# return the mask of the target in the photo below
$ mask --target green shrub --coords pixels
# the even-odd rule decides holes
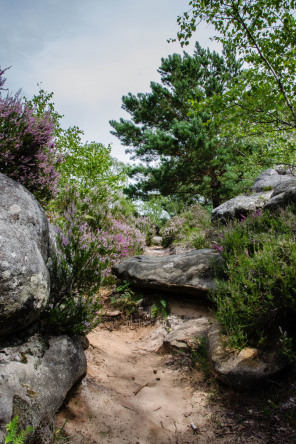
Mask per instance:
[[[56,240],[56,251],[52,251],[51,278],[51,302],[47,316],[44,320],[44,326],[48,329],[58,334],[64,333],[71,334],[86,334],[99,324],[102,307],[102,303],[98,295],[103,273],[107,267],[107,260],[101,254],[101,246],[97,239],[86,222],[83,222],[72,208],[67,217],[67,229],[58,232]]]
[[[160,317],[164,319],[165,321],[168,317],[169,313],[169,309],[167,305],[167,303],[164,299],[160,299],[159,301],[154,303],[151,307],[151,319]]]
[[[18,416],[15,416],[6,427],[7,434],[5,438],[4,444],[24,444],[25,441],[27,436],[33,431],[33,427],[31,426],[27,426],[25,430],[19,430],[19,423],[18,425],[19,420]]]
[[[123,284],[116,288],[116,295],[110,298],[111,303],[113,306],[122,310],[127,314],[130,315],[135,312],[142,303],[143,299],[142,295],[134,292],[130,287],[128,281],[123,281]]]
[[[193,236],[192,241],[191,240],[192,246],[196,249],[200,249],[209,248],[209,243],[206,238],[202,235],[200,234],[196,234],[198,235]]]
[[[296,207],[291,207],[275,216],[268,212],[253,214],[246,218],[243,215],[240,222],[234,222],[224,229],[220,235],[220,244],[214,245],[226,260],[225,279],[219,279],[217,283],[217,291],[212,295],[217,307],[217,317],[223,326],[232,346],[241,348],[247,345],[266,345],[273,342],[280,337],[288,354],[287,345],[292,346],[295,334],[294,329],[296,318],[296,246],[295,242],[296,234]]]
[[[193,363],[196,367],[198,369],[202,371],[206,379],[210,378],[211,373],[211,369],[206,349],[206,339],[203,335],[201,338],[196,339],[196,348],[193,350],[192,355],[192,359]]]
[[[203,248],[208,245],[205,239],[204,241],[204,232],[210,225],[210,218],[208,213],[200,204],[196,203],[189,207],[189,209],[177,216],[172,217],[161,230],[161,234],[163,238],[163,246],[167,247],[173,243],[187,243],[195,248]]]

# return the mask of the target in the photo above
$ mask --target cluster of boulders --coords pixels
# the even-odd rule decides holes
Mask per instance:
[[[220,327],[215,321],[212,326],[209,320],[202,318],[177,327],[167,335],[160,350],[168,351],[174,348],[190,348],[196,339],[203,337],[207,338],[207,354],[213,371],[220,380],[236,388],[247,388],[278,373],[287,366],[287,360],[283,358],[280,347],[276,346],[265,349],[246,348],[237,352],[227,349]],[[134,287],[155,289],[171,293],[177,293],[181,298],[189,294],[199,299],[208,300],[209,291],[215,290],[215,273],[218,267],[223,267],[223,260],[215,249],[201,249],[171,256],[167,255],[160,257],[142,255],[129,258],[113,267],[113,271],[116,276],[127,281]],[[293,170],[288,170],[282,167],[277,167],[265,171],[257,177],[249,194],[238,196],[224,203],[212,211],[212,220],[224,222],[266,209],[273,210],[284,207],[290,203],[296,203],[296,177]]]
[[[23,186],[0,173],[1,198],[0,203],[0,443],[5,435],[5,426],[14,416],[18,415],[20,425],[24,428],[29,425],[33,426],[35,435],[44,424],[48,425],[74,383],[81,378],[86,371],[86,362],[82,341],[78,338],[63,336],[48,336],[40,333],[38,321],[41,315],[48,307],[50,295],[50,275],[48,269],[48,262],[50,258],[49,224],[44,211],[32,195]],[[46,438],[39,434],[38,443],[46,442]]]

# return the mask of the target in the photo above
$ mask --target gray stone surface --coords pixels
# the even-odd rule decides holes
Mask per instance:
[[[249,195],[244,195],[238,196],[225,202],[216,208],[212,212],[212,221],[219,220],[222,222],[225,222],[230,219],[240,219],[241,215],[245,216],[252,212],[256,213],[257,210],[263,208],[269,200],[273,193],[273,190],[266,192],[262,192],[256,193]]]
[[[179,325],[174,328],[164,337],[162,346],[160,347],[159,352],[165,353],[170,352],[174,350],[193,350],[196,346],[196,340],[202,337],[206,337],[208,330],[211,324],[207,318],[203,316],[195,319],[188,320]]]
[[[267,209],[272,211],[285,206],[291,203],[296,203],[296,173],[295,169],[291,169],[284,168],[280,167],[267,169],[257,177],[251,189],[253,194],[249,195],[241,195],[227,201],[222,204],[213,210],[212,215],[212,220],[224,223],[231,219],[239,219],[241,215],[246,216],[252,212],[256,213],[257,209]]]
[[[207,345],[207,353],[213,370],[218,379],[224,383],[237,389],[245,390],[254,386],[263,381],[272,377],[287,367],[287,362],[280,353],[281,347],[276,347],[268,349],[262,350],[254,348],[245,348],[238,352],[232,352],[226,348],[219,324],[215,322],[210,328],[208,332]]]
[[[154,257],[142,255],[129,258],[112,267],[112,272],[121,279],[126,280],[132,285],[136,287],[158,289],[162,291],[184,293],[196,295],[202,297],[206,297],[209,290],[211,290],[215,287],[214,280],[214,269],[218,264],[222,264],[223,260],[218,253],[211,249],[204,249],[200,250],[195,250],[181,254],[172,256]]]
[[[0,335],[5,335],[23,328],[38,318],[48,302],[50,289],[49,274],[46,265],[48,258],[49,243],[48,224],[46,215],[31,193],[18,183],[0,173],[0,187],[1,191],[0,208]]]
[[[28,425],[32,425],[36,431],[41,424],[48,424],[57,410],[61,406],[70,388],[86,373],[86,360],[83,348],[83,343],[78,337],[72,338],[65,336],[47,338],[37,334],[22,340],[15,335],[8,339],[3,337],[0,342],[0,439],[1,443],[5,432],[5,426],[14,416],[19,415],[20,426],[24,428]]]
[[[22,328],[35,320],[46,305],[49,295],[49,275],[45,264],[48,258],[48,224],[45,214],[36,200],[27,190],[16,182],[0,174],[0,186],[1,190],[0,211],[0,318],[0,334],[5,334]]]
[[[290,204],[296,204],[296,180],[290,178],[290,180],[276,186],[270,199],[266,204],[264,208],[273,211],[278,209],[283,208]]]
[[[251,188],[251,192],[260,192],[264,191],[268,188],[273,189],[277,186],[281,184],[285,184],[287,181],[294,180],[296,181],[295,171],[292,169],[278,167],[276,168],[270,168],[261,173],[255,180],[254,184]]]

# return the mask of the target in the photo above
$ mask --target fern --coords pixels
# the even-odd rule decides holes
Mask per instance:
[[[19,419],[16,415],[10,422],[10,423],[6,425],[6,431],[8,432],[5,438],[4,444],[9,444],[7,443],[16,444],[24,444],[26,438],[29,433],[33,431],[33,427],[31,426],[27,426],[25,430],[21,430],[19,431],[18,423]]]

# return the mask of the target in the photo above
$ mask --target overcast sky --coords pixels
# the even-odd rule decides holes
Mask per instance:
[[[127,162],[130,158],[125,154],[125,149],[115,137],[110,134],[109,120],[129,117],[121,108],[121,97],[129,92],[136,93],[149,91],[150,81],[159,81],[157,70],[161,62],[161,58],[175,52],[183,53],[179,43],[167,43],[168,38],[175,37],[178,29],[176,21],[177,17],[188,9],[189,0],[19,0],[1,0],[0,26],[1,26],[0,64],[2,68],[12,66],[6,73],[7,81],[6,85],[13,93],[22,87],[22,94],[29,98],[38,92],[37,83],[42,83],[42,87],[49,92],[53,91],[57,111],[64,116],[63,127],[78,125],[85,133],[85,140],[99,142],[112,145],[112,155]],[[186,51],[191,53],[194,43],[197,39],[202,46],[215,48],[209,39],[212,31],[209,27],[204,26],[195,35]]]

